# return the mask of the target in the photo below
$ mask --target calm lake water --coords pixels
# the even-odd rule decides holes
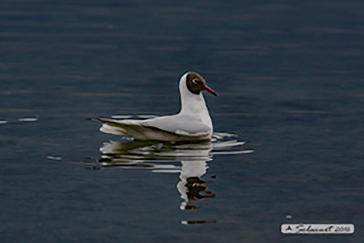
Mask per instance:
[[[160,1],[75,0],[53,1],[4,0],[0,4],[0,102],[0,191],[1,201],[0,232],[1,242],[291,242],[363,242],[364,238],[364,179],[363,125],[364,117],[364,1],[278,1],[186,1],[182,2]],[[212,144],[176,147],[160,144],[136,144],[121,137],[100,133],[99,124],[84,119],[91,117],[154,115],[172,114],[179,111],[178,81],[181,75],[190,69],[201,73],[219,96],[205,95],[217,134],[236,135],[232,137],[216,137]],[[355,233],[351,235],[284,235],[279,232],[282,223],[324,223],[355,224]],[[122,146],[134,146],[132,153]]]

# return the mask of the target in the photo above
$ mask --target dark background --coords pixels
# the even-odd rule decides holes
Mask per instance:
[[[0,203],[1,209],[0,232],[1,242],[288,242],[363,242],[363,190],[363,121],[364,5],[363,1],[238,1],[116,1],[104,0],[42,1],[4,0],[0,4],[0,118],[8,123],[0,124]],[[206,96],[215,131],[235,133],[255,152],[249,155],[215,156],[205,177],[216,175],[215,183],[209,185],[217,198],[200,201],[201,210],[181,211],[179,194],[175,189],[179,174],[151,173],[147,170],[108,168],[99,171],[89,170],[82,162],[86,157],[100,157],[99,148],[103,142],[117,137],[100,133],[97,124],[84,120],[89,117],[148,114],[166,115],[179,111],[178,82],[181,75],[190,70],[200,72],[219,97]],[[356,226],[354,235],[319,235],[287,236],[280,233],[281,223],[352,223]],[[215,224],[181,225],[182,220],[216,220]],[[37,122],[21,122],[17,119],[38,116]],[[49,155],[62,157],[62,161],[48,160]]]

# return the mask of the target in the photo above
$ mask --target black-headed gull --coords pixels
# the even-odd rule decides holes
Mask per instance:
[[[91,119],[104,123],[100,129],[103,132],[118,135],[124,135],[139,140],[179,141],[211,139],[213,128],[212,122],[207,108],[201,91],[206,91],[216,96],[217,96],[214,90],[207,86],[206,82],[202,76],[195,72],[187,72],[180,78],[179,88],[181,99],[181,111],[176,115],[157,117],[152,119],[140,120],[120,120],[100,118]]]

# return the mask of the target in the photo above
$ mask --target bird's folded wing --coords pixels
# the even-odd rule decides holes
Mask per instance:
[[[90,120],[94,120],[99,121],[103,123],[103,126],[99,129],[104,132],[117,135],[123,135],[131,137],[138,137],[137,133],[138,134],[143,134],[145,131],[145,126],[142,125],[143,120],[118,120],[103,118],[93,118]]]
[[[104,125],[99,129],[105,133],[109,133],[117,135],[123,135],[139,139],[148,139],[152,137],[150,133],[166,133],[172,135],[194,137],[198,138],[207,136],[211,133],[211,128],[198,121],[192,121],[184,117],[168,116],[163,117],[158,117],[153,119],[141,120],[118,120],[102,118],[92,118],[91,120],[101,121]]]
[[[176,134],[188,136],[201,136],[208,135],[212,129],[208,126],[199,121],[190,118],[190,117],[176,115],[174,116],[170,116],[158,117],[153,119],[145,120],[143,125],[156,128]]]

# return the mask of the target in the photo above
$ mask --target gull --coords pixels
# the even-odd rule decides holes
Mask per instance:
[[[99,121],[103,123],[100,129],[101,132],[130,137],[136,140],[152,140],[176,142],[181,141],[210,140],[213,132],[213,127],[210,115],[203,97],[202,91],[206,91],[212,95],[217,96],[214,90],[207,86],[205,79],[199,74],[195,72],[187,72],[180,78],[179,87],[181,102],[181,109],[178,114],[167,116],[162,116],[150,119],[140,120],[131,120],[127,119],[121,120],[102,118],[92,118],[91,120]]]

